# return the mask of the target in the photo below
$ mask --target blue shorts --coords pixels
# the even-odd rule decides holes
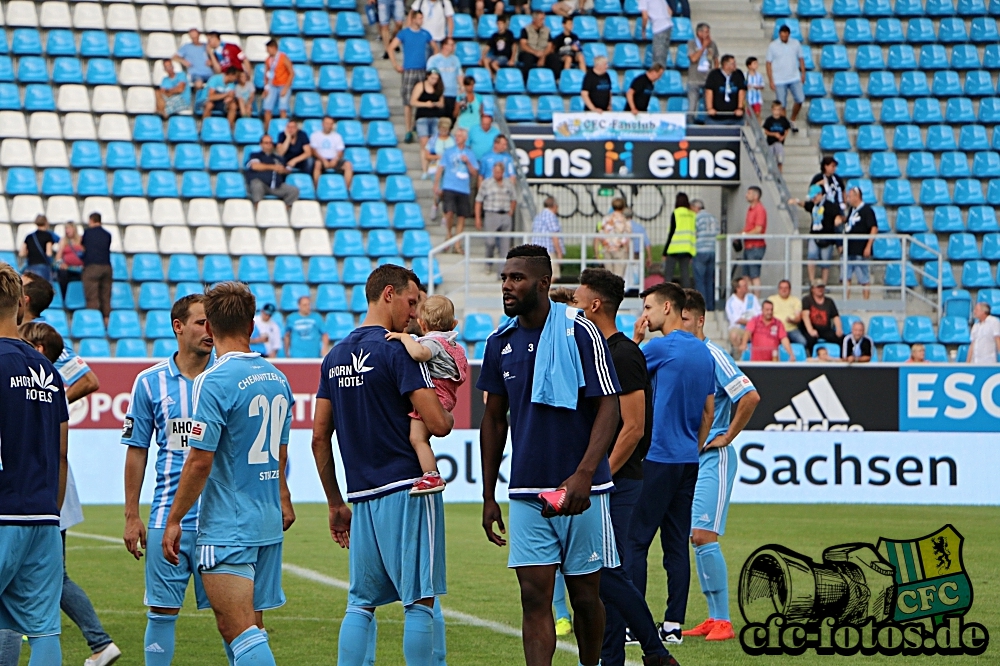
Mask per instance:
[[[238,546],[198,545],[199,569],[202,575],[221,574],[231,574],[254,581],[254,611],[263,611],[283,606],[286,600],[281,585],[282,567],[282,548],[283,544],[280,542],[272,545],[247,547]]]
[[[288,112],[290,107],[290,100],[291,94],[290,90],[283,96],[279,96],[280,87],[270,86],[265,91],[261,107],[262,111],[279,112]]]
[[[692,528],[710,531],[720,535],[724,534],[733,485],[735,481],[738,464],[737,455],[732,445],[722,448],[713,448],[700,455],[698,475],[692,505]]]
[[[821,247],[815,239],[808,240],[807,257],[808,260],[823,260],[828,261],[832,258],[835,246],[831,241],[824,241],[832,244]],[[818,265],[822,269],[830,268],[830,264],[823,263]]]
[[[743,255],[744,260],[760,262],[763,258],[766,252],[766,247],[745,248]],[[748,263],[743,265],[743,275],[752,279],[760,278],[761,272],[761,263]]]
[[[848,255],[847,280],[856,279],[859,285],[870,285],[870,272],[868,262],[862,255]]]
[[[150,607],[167,608],[182,608],[189,581],[193,575],[196,601],[198,609],[208,609],[210,605],[204,590],[197,564],[196,531],[182,531],[180,558],[179,564],[175,566],[166,561],[161,547],[156,546],[162,543],[164,530],[160,528],[149,528],[147,535],[147,543],[155,545],[147,550],[145,568],[145,589],[144,604]]]
[[[591,506],[581,514],[573,516],[561,516],[546,518],[541,515],[542,502],[535,500],[511,499],[509,505],[509,554],[508,567],[512,568],[558,564],[564,575],[586,575],[597,571],[604,567],[613,568],[620,565],[609,509],[609,494],[591,495]]]
[[[776,84],[775,88],[776,96],[776,100],[780,102],[783,106],[786,106],[787,96],[790,92],[794,102],[800,104],[804,103],[805,99],[803,83],[800,79],[796,81],[782,84]]]
[[[62,541],[58,525],[2,525],[0,529],[0,629],[9,629],[32,638],[61,634],[60,605],[63,583],[63,566]]]
[[[441,494],[410,496],[407,487],[394,493],[354,504],[351,526],[349,606],[366,608],[381,606],[400,601],[406,607],[419,600],[447,594],[443,498]]]
[[[398,24],[402,24],[405,19],[405,8],[403,0],[378,0],[377,4],[378,18],[380,25],[388,26],[390,21],[394,21]]]

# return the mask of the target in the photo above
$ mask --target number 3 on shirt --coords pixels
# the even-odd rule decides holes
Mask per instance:
[[[248,464],[266,464],[271,456],[276,462],[279,458],[280,442],[283,426],[289,407],[287,398],[283,395],[276,395],[269,405],[266,395],[259,394],[252,399],[249,408],[249,417],[261,416],[262,420],[258,433],[248,453]],[[270,430],[270,457],[265,448],[265,442],[267,438],[268,430]]]

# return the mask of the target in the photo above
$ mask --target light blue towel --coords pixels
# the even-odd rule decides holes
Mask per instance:
[[[577,409],[579,387],[586,385],[580,353],[575,340],[575,319],[580,311],[560,303],[552,303],[535,354],[531,402],[560,408]],[[502,336],[516,327],[519,318],[515,317],[499,327],[497,337]]]

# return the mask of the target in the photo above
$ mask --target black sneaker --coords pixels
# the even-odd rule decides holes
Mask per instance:
[[[679,666],[679,664],[675,658],[669,653],[666,655],[648,655],[643,657],[643,666]]]
[[[625,633],[625,641],[626,645],[638,645],[639,641],[634,635],[629,628],[626,628]]]
[[[670,630],[666,630],[662,625],[659,628],[659,636],[661,641],[667,644],[674,645],[680,645],[683,641],[683,637],[680,628]]]
[[[382,58],[380,59],[384,60],[388,60],[389,58],[388,53],[386,52],[384,52]]]

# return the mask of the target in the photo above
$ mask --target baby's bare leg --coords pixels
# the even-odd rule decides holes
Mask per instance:
[[[411,419],[410,436],[410,442],[417,455],[422,471],[425,473],[438,471],[435,456],[430,444],[430,433],[421,419]]]

